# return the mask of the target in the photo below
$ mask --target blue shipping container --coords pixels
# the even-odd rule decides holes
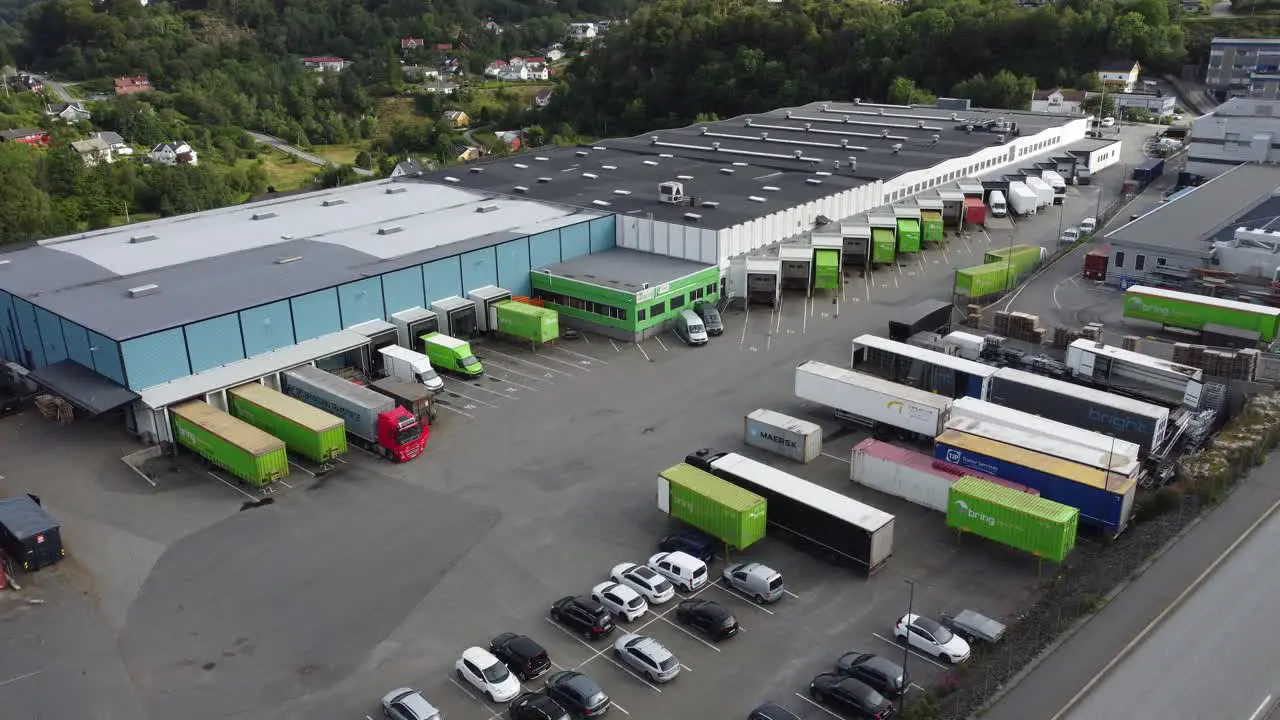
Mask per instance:
[[[965,395],[981,400],[986,400],[986,389],[984,386],[989,379],[974,375],[966,375],[967,381]]]
[[[1130,487],[1125,496],[1052,475],[1006,461],[938,442],[934,454],[936,459],[1039,490],[1041,497],[1078,509],[1080,513],[1080,521],[1117,534],[1125,528],[1132,503],[1125,500],[1135,492],[1136,484]]]

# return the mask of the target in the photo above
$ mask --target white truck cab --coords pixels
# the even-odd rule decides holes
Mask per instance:
[[[996,217],[1004,217],[1008,214],[1008,209],[1005,196],[1003,192],[999,190],[994,190],[989,194],[988,203],[992,215]]]
[[[395,345],[379,348],[379,352],[383,357],[384,369],[388,376],[411,382],[420,383],[433,393],[443,389],[443,381],[433,368],[428,357],[421,353]]]

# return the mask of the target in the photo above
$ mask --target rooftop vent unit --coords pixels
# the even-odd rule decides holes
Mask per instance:
[[[769,136],[769,132],[760,132],[759,135],[762,140],[767,140]]]
[[[683,184],[679,182],[667,181],[659,184],[658,189],[660,202],[668,204],[678,204],[682,203],[685,197]]]
[[[660,142],[660,138],[656,135],[652,135],[649,139],[651,145],[655,145]]]
[[[903,146],[900,142],[891,146],[891,150],[894,155],[898,154],[902,150]]]
[[[695,178],[690,175],[677,175],[677,180],[684,181],[691,181]]]
[[[827,177],[832,175],[832,173],[828,171],[820,171],[822,170],[814,172],[817,176]]]
[[[766,202],[766,198],[758,196],[748,196],[748,200],[753,202],[762,203]]]
[[[821,107],[821,111],[824,112],[829,112],[829,104],[822,104]]]
[[[768,192],[776,192],[780,190],[780,188],[776,186],[763,186],[761,190]]]
[[[390,195],[401,194],[407,192],[407,187],[400,186],[396,187],[390,187],[385,190],[385,194]],[[339,202],[345,202],[340,200],[339,200]]]
[[[887,129],[882,129],[879,135],[883,138],[888,138],[891,132]]]
[[[529,189],[525,186],[517,186],[513,187],[513,192],[520,194],[527,193]]]
[[[136,244],[149,242],[157,240],[158,236],[154,234],[147,234],[143,235],[136,235],[131,237],[129,241],[132,244]]]
[[[718,201],[701,201],[700,206],[705,208],[714,209],[718,208],[720,204]]]
[[[535,156],[534,160],[541,162],[545,162],[549,160],[549,158],[544,156]]]
[[[481,205],[476,208],[475,212],[480,213],[488,213],[493,212],[499,210],[499,206],[495,203],[490,203]]]
[[[623,196],[628,196],[632,193],[630,190],[622,189],[616,189],[612,191],[614,195]]]
[[[659,162],[652,160],[644,160],[643,163],[644,164],[648,166],[657,166]]]
[[[4,260],[0,260],[0,266],[7,265],[11,264],[11,260],[7,259],[2,259]]]
[[[753,123],[753,119],[749,117],[747,117],[744,122],[744,126],[749,127],[751,127]],[[703,128],[704,132],[706,131],[706,128]]]
[[[580,150],[575,152],[576,157],[586,157],[589,153],[590,152],[584,150]]]
[[[882,116],[886,114],[885,109],[886,108],[880,107],[882,108],[878,108],[878,114]]]
[[[608,207],[612,204],[606,201],[597,199],[592,201],[592,204],[599,207]]]
[[[330,199],[322,202],[322,207],[332,207],[341,205],[346,204],[347,201],[344,199]],[[406,189],[402,188],[395,189],[402,192]],[[391,188],[387,191],[390,193]]]
[[[528,165],[520,163],[515,163],[512,165],[516,168],[521,169],[527,169]]]
[[[592,150],[599,151],[604,151],[608,149],[604,146],[594,146],[593,145]]]
[[[602,169],[611,171],[619,169],[616,167],[618,166],[613,165],[602,165]]]
[[[932,134],[930,140],[930,145],[935,145],[939,144],[941,139],[939,134]]]
[[[785,112],[785,118],[787,119],[791,119],[793,115],[792,111],[789,110]]]
[[[143,297],[157,293],[161,287],[156,284],[148,284],[128,289],[127,292],[128,297],[133,298],[138,298]]]
[[[461,181],[457,178],[452,176],[446,176],[444,179],[445,182],[452,183],[457,183]]]
[[[748,163],[744,162],[734,162],[731,164],[735,167],[748,167]]]
[[[860,106],[862,103],[862,99],[859,97],[855,97],[852,103],[856,106]]]
[[[721,174],[730,175],[734,173],[734,169],[730,168],[720,168],[719,171]]]
[[[823,181],[819,179],[815,178],[806,178],[805,183],[812,185],[820,185]]]
[[[925,127],[925,121],[921,120],[917,122],[917,128],[920,129],[924,129]]]
[[[660,153],[659,158],[670,159],[674,157],[674,155],[670,153]]]
[[[803,126],[805,131],[808,132],[812,129],[812,123],[808,122],[805,122]]]
[[[482,173],[484,169],[483,167],[474,166],[469,168],[469,172],[474,174],[478,174]]]
[[[275,261],[275,264],[280,265],[288,264],[296,262],[301,260],[304,256],[292,256],[280,258]]]
[[[378,229],[377,234],[380,235],[390,235],[402,232],[403,228],[400,226],[385,226]]]
[[[701,214],[692,213],[685,213],[682,217],[686,220],[694,222],[699,222],[702,218]]]
[[[540,183],[549,183],[553,180],[551,179],[553,178],[544,176],[545,177],[541,177],[537,178],[537,182]]]
[[[1006,136],[1002,134],[996,137],[996,144],[1004,144],[1006,141]]]
[[[274,212],[262,212],[260,213],[255,213],[251,216],[253,221],[265,220],[274,218],[279,216]]]
[[[597,179],[598,175],[594,173],[582,173],[582,177],[588,179]]]
[[[701,126],[699,129],[699,135],[705,135],[709,132],[709,128],[706,126]],[[750,126],[750,120],[748,119],[747,125]]]

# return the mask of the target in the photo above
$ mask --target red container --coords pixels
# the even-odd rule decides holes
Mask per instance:
[[[1096,280],[1105,280],[1109,261],[1109,252],[1105,250],[1093,250],[1085,255],[1082,274],[1085,279]]]
[[[966,198],[964,201],[964,218],[966,224],[977,225],[981,225],[985,223],[986,208],[981,199],[977,198]]]

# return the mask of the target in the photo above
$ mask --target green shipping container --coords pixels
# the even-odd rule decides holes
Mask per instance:
[[[1010,268],[1004,262],[959,269],[955,271],[954,293],[972,298],[982,298],[1005,291],[1010,286]]]
[[[724,542],[732,548],[743,549],[765,537],[767,508],[764,498],[687,464],[682,463],[663,471],[658,478],[658,507],[670,515]]]
[[[896,255],[896,241],[893,229],[883,228],[872,228],[872,263],[893,263]]]
[[[840,272],[839,262],[840,254],[838,250],[828,249],[817,249],[814,256],[815,276],[814,285],[815,289],[827,289],[834,290],[839,288]]]
[[[984,263],[988,264],[999,263],[1009,263],[1012,267],[1015,276],[1021,276],[1037,266],[1043,251],[1039,246],[1021,245],[1016,245],[987,252],[984,257]]]
[[[924,210],[921,212],[922,220],[922,242],[944,242],[944,224],[942,213],[938,211]]]
[[[544,343],[552,341],[559,337],[558,313],[551,309],[513,301],[503,301],[496,306],[497,312],[498,332],[536,343]]]
[[[918,220],[907,218],[897,220],[897,235],[898,243],[897,248],[899,252],[918,252],[920,249],[921,236],[920,231],[920,224]]]
[[[977,535],[1032,554],[1039,558],[1061,563],[1076,545],[1079,511],[1072,507],[970,476],[965,476],[953,483],[948,492],[947,526]]]
[[[175,438],[178,443],[254,487],[263,487],[290,474],[285,443],[278,439],[199,400],[194,400],[183,404],[169,407]]]
[[[1126,290],[1123,317],[1149,321],[1167,326],[1198,330],[1202,330],[1206,324],[1215,324],[1258,332],[1262,340],[1269,343],[1275,340],[1280,332],[1280,311],[1266,306],[1253,306],[1243,303],[1181,293],[1185,298],[1159,296],[1144,292],[1142,287],[1132,287]]]
[[[347,437],[344,420],[256,382],[227,390],[229,411],[231,415],[283,441],[288,451],[317,462],[326,462],[347,453]]]

